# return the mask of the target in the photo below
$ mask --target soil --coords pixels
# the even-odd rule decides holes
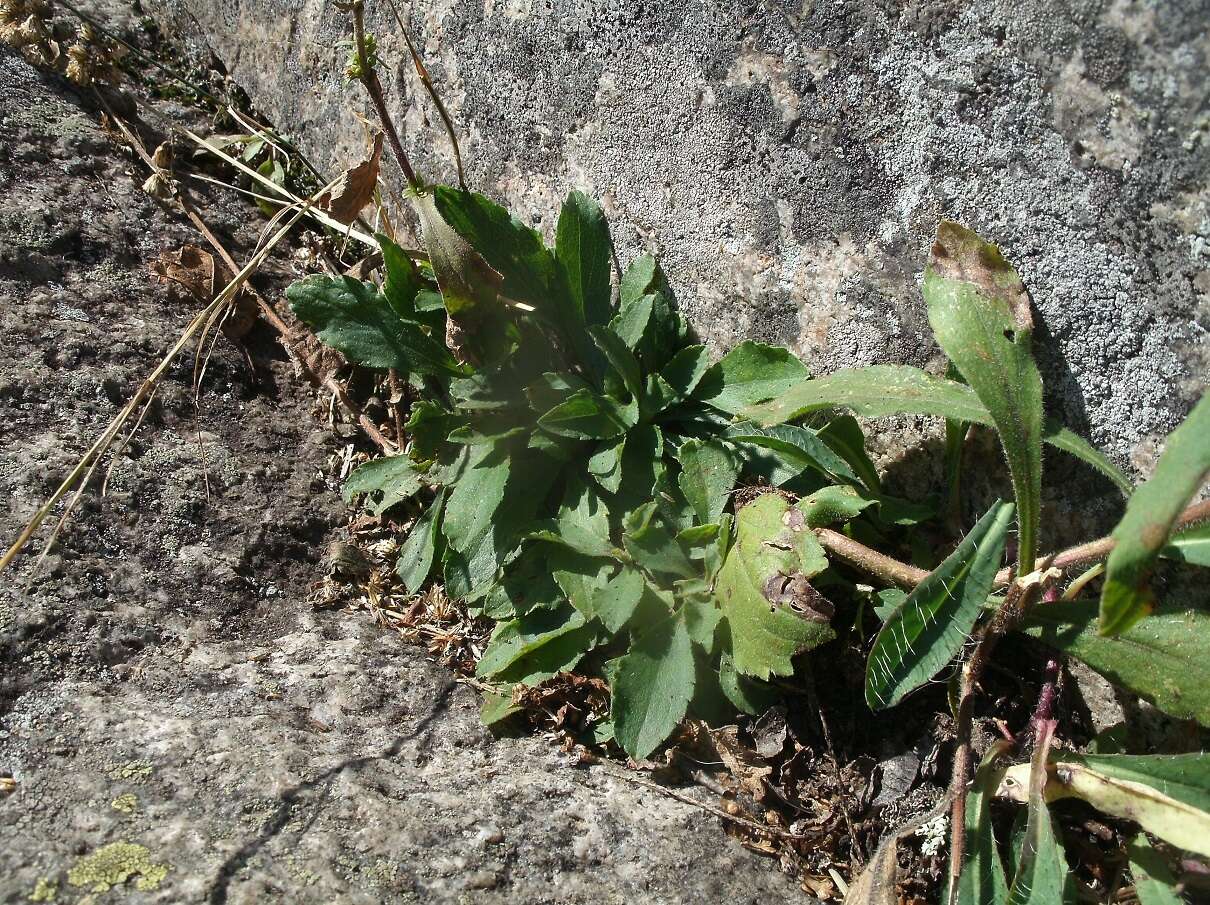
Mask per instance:
[[[33,581],[37,540],[2,577],[0,609],[0,902],[495,902],[544,903],[760,901],[798,897],[797,883],[726,838],[716,818],[600,767],[579,767],[545,738],[495,738],[479,725],[477,694],[363,614],[318,610],[310,601],[330,542],[342,537],[349,516],[336,491],[341,463],[357,435],[349,426],[328,424],[328,405],[299,378],[272,331],[261,322],[239,345],[219,340],[194,407],[190,354],[171,367],[138,433],[117,458],[103,494],[101,468]],[[148,264],[186,244],[205,244],[176,208],[143,193],[144,165],[102,128],[96,97],[0,48],[0,535],[11,540],[161,358],[197,310],[197,302],[149,278]],[[199,184],[189,190],[206,221],[238,260],[250,253],[266,220],[233,194]],[[205,113],[133,88],[110,98],[152,149],[172,125],[208,130]],[[285,251],[253,279],[267,297],[279,300],[293,268]]]

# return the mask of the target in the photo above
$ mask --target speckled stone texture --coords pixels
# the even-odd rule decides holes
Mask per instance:
[[[719,350],[747,336],[791,345],[819,372],[880,361],[938,365],[917,284],[939,217],[958,218],[1000,244],[1032,290],[1049,402],[1054,412],[1119,458],[1147,469],[1151,438],[1171,431],[1206,382],[1210,287],[1210,4],[1203,0],[820,0],[719,3],[639,0],[398,0],[462,133],[470,182],[551,235],[562,195],[573,186],[604,199],[623,264],[644,248],[659,253],[695,326]],[[333,172],[360,157],[364,133],[353,112],[372,115],[362,90],[341,78],[348,17],[329,3],[272,0],[154,0],[150,5],[171,28],[206,43],[263,110]],[[390,101],[422,173],[450,181],[452,158],[438,120],[411,69],[386,3],[369,2],[368,25],[378,37]]]
[[[308,598],[325,551],[347,520],[334,468],[344,444],[263,325],[247,337],[250,362],[227,340],[218,342],[195,410],[189,355],[169,371],[138,435],[117,460],[104,497],[93,484],[32,588],[25,589],[38,545],[0,577],[0,870],[0,902],[113,903],[345,905],[349,903],[517,903],[521,905],[683,905],[804,901],[796,882],[728,838],[715,816],[619,778],[602,767],[575,767],[548,738],[495,739],[479,722],[477,694],[362,614],[314,610]],[[141,192],[145,171],[102,130],[91,92],[78,92],[0,47],[0,537],[8,543],[172,343],[197,307],[150,280],[146,265],[161,253],[201,239],[180,213]],[[199,186],[192,197],[211,227],[241,259],[253,248],[265,219],[232,194]],[[151,145],[172,126],[206,127],[203,113],[136,94],[121,108]],[[254,279],[276,301],[291,276],[279,254]],[[205,440],[209,493],[198,453],[198,425]]]

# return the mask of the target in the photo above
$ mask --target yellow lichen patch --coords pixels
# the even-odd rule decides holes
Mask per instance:
[[[150,762],[141,760],[132,760],[127,762],[107,764],[109,778],[116,780],[131,780],[136,781],[147,778],[152,773],[152,766]]]
[[[68,883],[77,887],[86,887],[93,892],[104,892],[115,886],[123,884],[132,877],[138,876],[135,886],[138,890],[145,891],[155,890],[167,875],[169,868],[168,864],[158,864],[151,861],[149,850],[141,845],[119,841],[102,847],[79,860],[68,873]]]
[[[57,892],[57,882],[45,877],[39,877],[36,881],[34,888],[28,898],[32,902],[51,902],[55,899]]]
[[[115,798],[111,803],[111,807],[115,810],[127,814],[131,814],[136,810],[138,803],[137,797],[132,793],[127,793]]]

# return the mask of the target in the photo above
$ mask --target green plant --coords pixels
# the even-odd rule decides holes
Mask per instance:
[[[1179,846],[1193,849],[1210,810],[1208,761],[1192,754],[1179,764],[1180,795],[1167,760],[1074,760],[1054,749],[1053,682],[1038,703],[1033,761],[1007,770],[1008,742],[994,747],[970,786],[972,705],[998,640],[1019,631],[1079,660],[1165,710],[1210,726],[1210,638],[1204,614],[1157,610],[1146,580],[1159,557],[1206,565],[1208,503],[1186,508],[1210,470],[1210,396],[1171,439],[1153,481],[1138,490],[1113,536],[1043,557],[1038,548],[1044,443],[1079,457],[1129,494],[1132,484],[1101,452],[1043,415],[1043,382],[1032,355],[1032,315],[1024,285],[998,249],[959,224],[942,222],[923,285],[930,323],[952,366],[945,378],[902,366],[880,366],[816,378],[786,349],[745,341],[714,363],[678,312],[670,286],[653,257],[642,255],[611,285],[613,248],[603,212],[588,196],[571,192],[560,211],[554,248],[489,198],[461,189],[425,185],[401,157],[428,254],[412,257],[382,234],[383,285],[342,277],[310,276],[287,291],[296,314],[353,363],[404,376],[414,389],[407,453],[361,466],[345,486],[377,513],[414,499],[425,503],[402,547],[397,576],[412,594],[432,580],[496,626],[476,671],[496,692],[484,714],[490,721],[511,714],[512,691],[572,670],[607,680],[612,700],[609,720],[593,730],[596,741],[613,740],[634,759],[648,756],[690,715],[709,721],[728,708],[751,713],[774,679],[795,674],[796,658],[836,637],[835,606],[862,598],[853,574],[882,583],[879,629],[866,664],[866,701],[874,711],[892,707],[957,663],[955,710],[958,740],[948,802],[952,811],[949,902],[1058,902],[1075,895],[1046,804],[1055,795],[1076,795]],[[947,499],[914,504],[884,494],[857,419],[906,412],[946,418]],[[1016,501],[995,503],[943,560],[927,571],[889,556],[921,533],[958,520],[962,438],[971,426],[991,427],[999,437]],[[1007,873],[986,810],[996,791],[1028,804],[1023,846]],[[853,901],[892,902],[897,833],[850,894]],[[354,75],[366,82],[397,156],[403,153],[387,117],[355,3]],[[1139,890],[1165,889],[1165,862],[1141,835],[1129,849]],[[1094,572],[1070,584],[1071,600],[1051,602],[1068,571],[1109,558],[1100,607],[1079,596]],[[1001,568],[1013,524],[1017,535],[1015,567]]]

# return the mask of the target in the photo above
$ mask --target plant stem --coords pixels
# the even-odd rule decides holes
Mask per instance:
[[[375,70],[371,67],[366,48],[364,25],[364,6],[362,0],[354,0],[349,7],[353,15],[354,40],[360,73],[359,77],[369,95],[393,153],[411,189],[417,192],[423,191],[424,185],[417,177],[403,147],[392,119],[387,109],[383,90]]]

